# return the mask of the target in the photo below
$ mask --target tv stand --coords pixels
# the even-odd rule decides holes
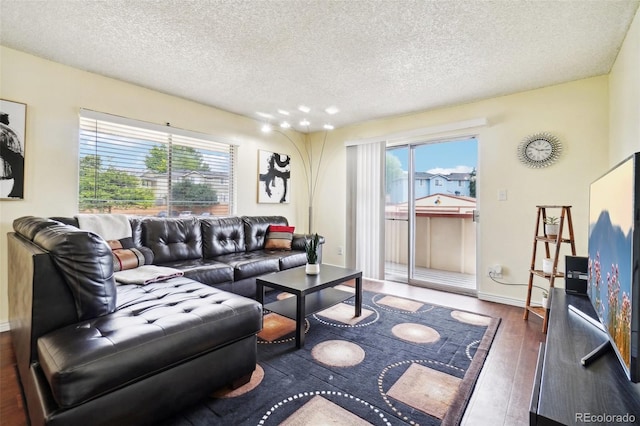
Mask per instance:
[[[603,334],[602,328],[596,327],[582,316],[575,315],[577,310],[600,325],[588,297],[565,294],[564,289],[554,288],[551,293],[552,297],[548,332],[545,343],[541,344],[538,359],[530,408],[530,425],[569,425],[593,423],[588,421],[586,416],[633,414],[635,420],[625,424],[636,424],[640,419],[640,383],[632,383],[627,377],[613,350],[606,351],[598,358],[592,358],[587,361],[589,368],[584,368],[580,360],[595,347],[602,344]],[[575,308],[570,310],[568,306],[572,304]]]

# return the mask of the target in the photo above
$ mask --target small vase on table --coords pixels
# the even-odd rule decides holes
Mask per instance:
[[[317,233],[305,239],[305,247],[307,262],[305,269],[306,274],[311,275],[315,275],[319,274],[320,270],[320,265],[318,261],[319,236]]]

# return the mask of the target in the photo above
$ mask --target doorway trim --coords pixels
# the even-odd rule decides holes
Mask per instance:
[[[429,138],[429,139],[438,134],[442,134],[442,138],[461,136],[457,133],[463,130],[476,134],[470,130],[483,127],[489,124],[487,118],[484,117],[437,125],[430,126],[378,136],[369,137],[360,139],[348,140],[344,142],[344,146],[350,146],[373,143],[385,142],[387,146],[406,144],[422,139]],[[449,133],[455,133],[450,136]]]

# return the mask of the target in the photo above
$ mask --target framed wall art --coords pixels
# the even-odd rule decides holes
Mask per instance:
[[[20,200],[24,198],[24,172],[25,150],[26,116],[26,104],[0,99],[0,200]]]
[[[259,150],[258,157],[259,162],[258,199],[258,203],[290,203],[290,156],[286,154],[281,154],[263,150]]]

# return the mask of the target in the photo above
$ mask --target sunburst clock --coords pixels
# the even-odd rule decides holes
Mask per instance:
[[[528,136],[522,140],[518,146],[518,157],[521,162],[527,166],[533,168],[541,168],[549,166],[557,161],[562,151],[562,145],[557,137],[547,132],[542,132]]]

